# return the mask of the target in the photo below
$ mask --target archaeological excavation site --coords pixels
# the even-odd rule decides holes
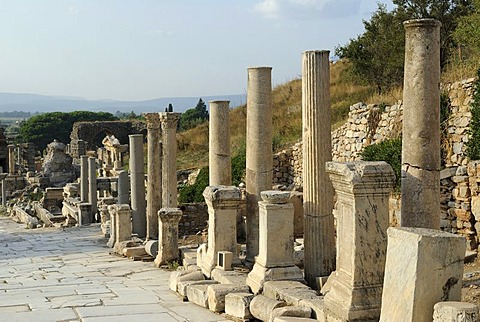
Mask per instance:
[[[440,23],[432,18],[405,21],[405,54],[403,99],[392,105],[358,103],[350,106],[346,122],[332,130],[330,79],[330,50],[305,51],[301,55],[301,140],[292,146],[274,152],[272,80],[272,66],[247,67],[244,173],[240,183],[233,183],[230,115],[233,108],[228,100],[209,101],[208,136],[208,184],[202,193],[203,202],[182,202],[178,192],[201,178],[197,170],[178,167],[179,121],[181,114],[170,109],[144,112],[141,120],[75,122],[68,142],[52,141],[40,152],[33,143],[12,143],[0,132],[1,201],[0,232],[0,321],[166,321],[365,322],[480,322],[480,262],[477,258],[480,241],[480,161],[468,157],[474,97],[480,92],[480,80],[472,78],[440,86]],[[402,143],[398,169],[384,161],[367,161],[364,152],[368,147],[394,140]],[[449,116],[443,119],[440,110],[442,91],[449,103]]]

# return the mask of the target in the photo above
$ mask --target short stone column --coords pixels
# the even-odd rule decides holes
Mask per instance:
[[[117,227],[117,218],[115,214],[116,208],[111,205],[107,207],[107,211],[109,212],[110,216],[110,235],[107,244],[108,247],[113,248],[116,242],[117,238],[116,239]]]
[[[346,321],[378,321],[380,314],[382,291],[387,245],[387,229],[389,225],[389,196],[393,188],[395,177],[392,167],[385,162],[361,162],[345,163],[327,162],[326,170],[330,177],[337,196],[337,250],[336,269],[329,279],[331,288],[324,298],[326,316]]]
[[[83,155],[81,156],[80,157],[80,201],[83,202],[88,202],[89,198],[88,197],[89,190],[88,189],[89,185],[88,184],[88,157],[87,155]]]
[[[203,273],[208,277],[217,264],[217,254],[221,251],[227,251],[233,253],[233,260],[234,264],[239,262],[237,251],[236,230],[236,219],[237,213],[241,200],[241,192],[237,187],[229,186],[208,186],[203,193],[208,209],[209,216],[208,227],[208,245],[207,252],[201,256],[201,262],[196,265],[201,267]]]
[[[154,262],[155,266],[159,267],[164,264],[179,260],[178,239],[178,226],[179,222],[182,217],[182,211],[177,208],[163,208],[158,212],[159,226],[159,233],[158,252]]]
[[[1,194],[2,202],[2,206],[5,206],[6,204],[6,182],[4,178],[1,182]]]
[[[129,165],[130,169],[131,200],[132,220],[132,232],[142,238],[146,237],[146,206],[145,191],[144,168],[143,136],[142,134],[135,134],[133,135],[129,135],[130,163]]]
[[[229,101],[210,101],[209,128],[209,186],[218,186],[222,185],[226,186],[230,186],[232,182],[231,173],[230,137],[229,105]]]
[[[114,204],[116,205],[110,205],[109,208],[110,213],[114,213],[115,217],[114,222],[115,220],[115,240],[114,251],[118,253],[122,253],[123,247],[122,241],[123,242],[130,240],[132,236],[131,210],[129,205],[124,204],[120,205]]]
[[[177,207],[177,177],[176,172],[177,168],[176,164],[177,160],[177,147],[176,132],[177,124],[181,114],[172,112],[160,112],[160,118],[162,130],[162,148],[163,152],[162,171],[162,207],[167,208],[173,208]]]
[[[88,160],[88,201],[91,205],[91,209],[92,217],[89,223],[93,222],[95,218],[95,214],[97,213],[97,188],[96,165],[96,161],[94,157],[89,157]]]
[[[406,32],[404,89],[403,94],[403,111],[402,160],[402,198],[400,226],[440,229],[440,85],[440,22],[433,19],[419,19],[404,22]]]
[[[161,208],[162,188],[162,164],[160,146],[160,118],[158,113],[144,113],[147,125],[147,164],[148,168],[147,195],[147,239],[158,239],[158,212]]]
[[[256,67],[248,69],[247,100],[246,141],[246,238],[247,241],[246,258],[249,262],[253,262],[255,257],[259,251],[259,216],[258,203],[261,199],[260,192],[272,189],[273,162],[272,139],[272,102],[271,67]]]
[[[260,193],[263,200],[259,202],[259,253],[255,259],[255,263],[252,270],[248,275],[246,282],[254,293],[258,293],[262,291],[264,282],[275,280],[298,280],[303,281],[303,275],[300,269],[295,265],[294,256],[294,242],[293,229],[294,211],[293,204],[287,202],[291,193],[283,191],[264,191]]]
[[[388,231],[388,243],[380,322],[431,322],[435,304],[442,301],[460,301],[466,246],[466,242],[464,237],[437,230],[421,228],[412,228],[406,227],[396,228],[390,227]]]
[[[117,185],[118,189],[117,202],[119,204],[130,204],[129,181],[128,173],[124,170],[123,170],[118,173],[118,178]]]
[[[479,307],[476,305],[471,303],[463,302],[449,301],[451,302],[440,302],[435,304],[434,309],[433,322],[475,322],[480,321],[480,316]]]
[[[308,51],[303,53],[302,66],[303,70],[302,81],[302,109],[303,139],[303,196],[304,218],[305,279],[311,287],[318,288],[317,278],[329,276],[335,268],[335,230],[333,212],[333,188],[325,168],[326,161],[332,161],[331,134],[330,97],[330,70],[329,51]]]
[[[11,144],[7,146],[8,150],[8,166],[9,164],[8,172],[10,175],[14,175],[15,173],[15,150],[15,146]]]

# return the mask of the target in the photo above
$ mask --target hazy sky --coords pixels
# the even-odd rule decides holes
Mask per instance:
[[[246,92],[247,66],[272,66],[273,86],[298,77],[301,71],[301,53],[306,50],[329,49],[333,55],[334,48],[363,32],[362,19],[368,19],[378,6],[374,0],[137,0],[0,0],[0,92],[29,93],[65,96],[74,96],[92,99],[141,100],[163,97],[241,94]],[[391,8],[391,0],[379,0]]]

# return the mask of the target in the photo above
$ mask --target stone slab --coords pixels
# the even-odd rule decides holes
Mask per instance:
[[[218,284],[216,285],[210,285],[207,290],[209,305],[210,310],[217,313],[224,312],[225,308],[225,295],[232,293],[240,293],[249,292],[249,288],[245,285],[223,284]]]
[[[254,317],[250,313],[249,307],[254,295],[250,293],[230,293],[225,296],[225,314],[234,318],[244,321]]]
[[[310,318],[311,316],[311,309],[306,307],[294,306],[284,306],[286,307],[275,308],[272,312],[270,316],[269,321],[272,322],[274,321],[276,317],[288,316],[289,317]]]
[[[200,306],[208,309],[208,299],[207,292],[208,284],[198,284],[196,285],[191,285],[187,286],[187,294],[188,301],[196,304]]]
[[[248,274],[234,271],[226,271],[219,269],[214,269],[211,273],[211,278],[217,281],[222,284],[245,284],[247,275]]]
[[[252,300],[250,304],[250,311],[253,316],[258,319],[264,321],[269,321],[272,313],[274,309],[280,308],[286,306],[285,302],[280,301],[261,295],[256,295]]]
[[[203,285],[218,284],[218,282],[210,280],[202,280],[192,281],[188,280],[186,281],[182,281],[178,282],[177,287],[177,292],[179,296],[185,300],[187,299],[188,287],[196,285]]]

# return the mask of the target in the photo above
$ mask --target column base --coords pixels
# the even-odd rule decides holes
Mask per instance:
[[[266,268],[256,262],[251,272],[247,275],[246,283],[251,289],[254,294],[259,294],[263,289],[263,284],[267,281],[288,280],[292,280],[299,281],[305,283],[302,272],[297,266],[282,267]]]

